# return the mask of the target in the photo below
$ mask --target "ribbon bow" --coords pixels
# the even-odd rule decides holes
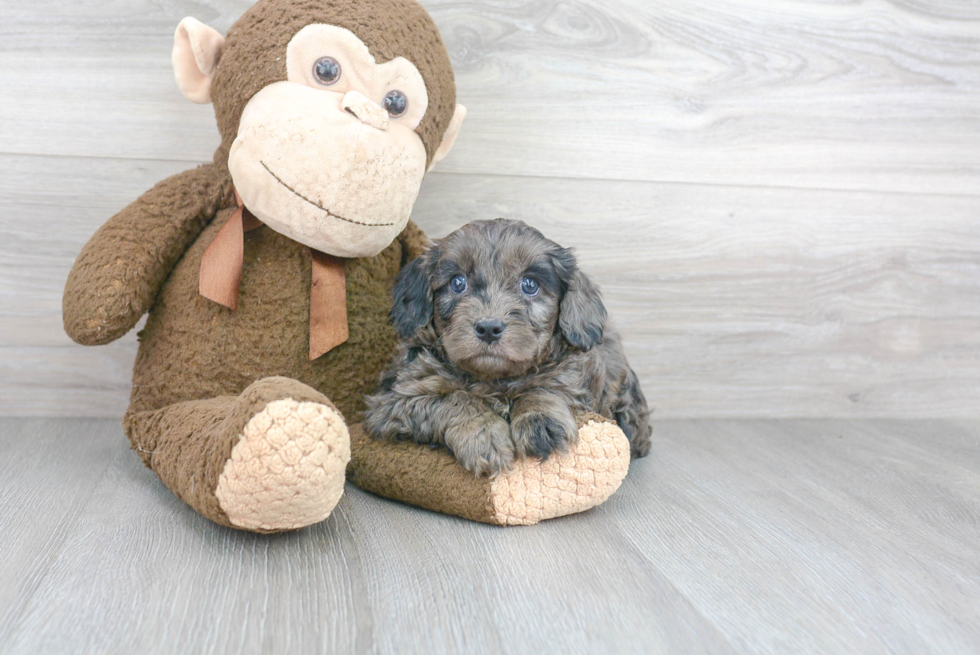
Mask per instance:
[[[310,297],[310,324],[309,357],[313,360],[348,340],[349,336],[346,295],[346,280],[343,260],[311,248],[312,278]],[[199,278],[199,291],[201,295],[234,311],[237,307],[244,253],[244,234],[263,225],[245,206],[236,191],[237,210],[220,230],[203,255]]]

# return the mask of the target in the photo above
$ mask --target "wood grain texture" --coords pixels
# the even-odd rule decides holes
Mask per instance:
[[[442,170],[459,172],[942,193],[977,194],[980,157],[980,12],[974,4],[951,0],[935,2],[835,2],[704,0],[649,2],[641,0],[425,0],[443,34],[456,68],[461,100],[471,111],[455,153]],[[224,31],[250,3],[246,0],[109,0],[97,4],[44,0],[28,4],[7,2],[0,9],[0,66],[5,92],[0,98],[0,151],[8,153],[163,159],[209,160],[218,139],[209,108],[191,106],[179,95],[168,64],[174,26],[188,13]]]
[[[722,633],[739,652],[972,653],[980,648],[980,563],[977,538],[980,519],[980,436],[976,422],[827,421],[731,422],[664,422],[652,472],[627,477],[615,522],[635,548],[641,549]]]
[[[959,0],[860,3],[598,0],[424,0],[445,35],[469,117],[454,152],[425,184],[414,219],[437,236],[470,219],[501,215],[525,219],[565,245],[576,246],[587,269],[601,284],[658,417],[739,416],[846,416],[979,417],[980,401],[980,9]],[[60,296],[72,259],[99,225],[158,180],[210,158],[218,139],[211,109],[185,102],[173,82],[169,56],[175,24],[191,14],[223,31],[249,6],[250,0],[108,0],[101,3],[0,1],[0,306],[0,415],[119,416],[126,406],[135,337],[89,351],[70,344],[60,325]]]
[[[118,430],[106,430],[106,423],[87,420],[42,420],[33,422],[5,421],[0,424],[0,539],[2,558],[0,569],[0,651],[7,652],[4,642],[42,582],[52,562],[64,547],[65,541],[109,466],[110,461],[124,454]]]
[[[971,197],[959,197],[596,181],[460,176],[441,176],[430,185],[416,218],[435,237],[466,221],[498,215],[524,219],[564,245],[576,247],[583,267],[602,285],[613,322],[624,332],[627,352],[659,417],[736,416],[979,416],[980,395],[980,202]],[[446,208],[454,208],[449,221],[440,218]]]
[[[0,651],[7,653],[245,653],[546,653],[559,652],[676,653],[972,653],[980,649],[980,547],[976,538],[980,511],[980,423],[973,421],[670,421],[659,423],[653,455],[635,463],[621,491],[597,510],[527,528],[501,528],[468,522],[387,501],[350,488],[328,521],[297,533],[271,537],[237,532],[213,525],[178,502],[127,449],[116,421],[0,419],[0,450],[16,467],[0,467],[0,550],[0,580],[4,581],[0,625]]]
[[[576,247],[584,269],[602,286],[613,320],[624,334],[628,353],[658,418],[709,416],[834,416],[977,417],[980,403],[980,200],[965,196],[937,196],[443,174],[428,179],[413,216],[435,238],[470,220],[503,216],[527,220],[564,245]],[[185,163],[0,156],[12,174],[0,181],[0,201],[34,221],[30,227],[11,226],[0,244],[0,289],[15,309],[0,316],[0,333],[5,337],[0,360],[0,414],[118,416],[126,409],[136,345],[133,334],[108,347],[87,349],[71,344],[61,326],[61,288],[75,254],[101,222],[152,182],[189,166]],[[76,180],[70,172],[85,167],[89,176]],[[108,181],[93,187],[91,178]]]

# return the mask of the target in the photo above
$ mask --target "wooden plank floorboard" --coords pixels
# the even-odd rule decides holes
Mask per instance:
[[[724,422],[698,421],[659,423],[660,448],[655,450],[657,475],[631,476],[624,486],[626,505],[614,520],[741,653],[832,652],[971,653],[980,648],[980,552],[977,539],[980,516],[980,434],[976,423],[955,425],[947,422],[847,421]]]
[[[353,545],[337,515],[315,529],[266,539],[223,528],[189,511],[123,445],[116,443],[118,456],[80,513],[58,557],[54,560],[13,631],[0,636],[0,651],[14,653],[105,653],[109,652],[172,653],[354,652],[362,595],[353,596],[359,571],[351,562],[358,556],[344,551]],[[96,430],[114,443],[123,438],[117,422],[101,421]]]
[[[46,576],[52,563],[60,554],[67,538],[96,487],[113,459],[117,459],[122,441],[105,437],[106,422],[81,419],[65,420],[49,419],[30,421],[0,421],[0,551],[2,558],[0,569],[0,636],[8,635]]]
[[[420,512],[358,492],[350,495],[350,517],[364,539],[362,561],[375,584],[370,587],[372,604],[387,620],[388,629],[376,635],[379,652],[400,652],[410,645],[413,652],[488,652],[521,653],[573,651],[639,653],[729,653],[727,642],[660,573],[659,569],[608,526],[604,510],[537,526],[532,530],[499,530]],[[433,633],[419,635],[415,625],[421,613],[437,626]],[[404,607],[421,608],[416,612],[404,613]],[[403,591],[392,595],[392,587]]]
[[[220,528],[191,513],[143,468],[136,457],[121,450],[81,513],[59,556],[52,562],[7,642],[9,652],[288,652],[297,647],[302,652],[526,652],[601,645],[617,647],[618,652],[725,652],[726,644],[646,561],[593,525],[558,521],[535,532],[509,531],[437,515],[372,497],[353,488],[328,522],[296,534],[264,538]],[[104,421],[95,424],[118,442],[119,427]]]
[[[222,529],[195,515],[168,492],[125,446],[116,421],[0,419],[0,452],[15,465],[0,469],[0,516],[5,554],[13,543],[23,556],[0,559],[6,613],[0,625],[0,653],[73,652],[209,653],[306,652],[546,653],[567,651],[660,653],[973,653],[980,647],[980,423],[973,421],[665,421],[657,424],[654,453],[635,463],[621,491],[597,510],[529,528],[501,529],[442,516],[374,497],[351,487],[327,522],[293,534],[268,537]],[[27,553],[39,553],[27,567]]]

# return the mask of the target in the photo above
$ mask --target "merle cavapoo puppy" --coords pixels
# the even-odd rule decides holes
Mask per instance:
[[[647,405],[634,371],[628,365],[618,334],[606,324],[606,312],[597,287],[579,270],[572,252],[545,238],[540,232],[520,221],[499,219],[471,222],[435,244],[403,269],[395,285],[392,319],[403,342],[393,362],[382,375],[379,392],[367,399],[366,432],[377,438],[446,446],[465,468],[478,475],[495,474],[510,467],[517,456],[545,458],[554,450],[563,451],[577,436],[575,412],[590,411],[615,419],[630,440],[633,457],[648,453],[651,433]]]

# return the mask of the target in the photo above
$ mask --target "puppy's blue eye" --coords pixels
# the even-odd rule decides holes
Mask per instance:
[[[531,277],[523,277],[521,284],[521,289],[523,293],[529,296],[535,296],[539,290],[539,283]]]
[[[460,294],[464,292],[467,288],[467,280],[465,276],[460,274],[455,276],[450,282],[450,288],[453,293]]]

